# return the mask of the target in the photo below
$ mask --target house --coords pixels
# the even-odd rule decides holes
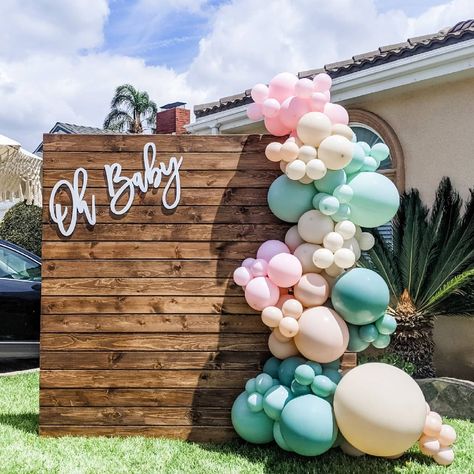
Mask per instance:
[[[474,170],[472,152],[474,145],[472,101],[474,97],[474,20],[467,20],[432,34],[407,39],[401,43],[383,46],[371,51],[312,70],[298,72],[300,78],[311,78],[320,72],[327,72],[333,78],[332,100],[345,106],[349,110],[350,122],[359,139],[372,144],[378,141],[384,141],[391,149],[389,175],[400,191],[417,187],[426,203],[431,201],[442,176],[449,176],[464,198],[474,183]],[[448,374],[471,379],[474,372],[474,354],[472,342],[474,338],[474,325],[467,318],[438,318],[435,327],[435,362],[439,375]],[[188,132],[196,134],[216,134],[265,133],[263,122],[252,122],[247,118],[246,107],[252,101],[249,90],[208,103],[194,106],[195,121],[187,126]]]

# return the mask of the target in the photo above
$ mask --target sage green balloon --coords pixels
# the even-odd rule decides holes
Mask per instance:
[[[288,402],[282,412],[280,422],[280,429],[282,437],[290,449],[298,454],[305,456],[317,456],[329,450],[335,441],[338,432],[331,404],[325,400],[312,394],[308,394],[295,398]]]
[[[387,313],[384,314],[384,315],[375,322],[375,326],[380,334],[389,335],[396,331],[397,326],[397,322],[393,316]]]
[[[379,335],[379,333],[375,325],[376,324],[370,324],[366,325],[360,326],[359,331],[359,335],[360,337],[363,341],[371,343],[376,340]]]
[[[267,199],[271,212],[280,219],[286,222],[297,223],[301,215],[313,208],[312,200],[317,191],[312,184],[303,184],[298,181],[291,180],[285,175],[281,175],[271,184],[268,192]]]
[[[354,148],[352,160],[344,167],[344,171],[345,171],[347,175],[355,173],[360,170],[364,162],[364,157],[365,159],[366,154],[363,147],[358,143],[354,143]]]
[[[283,438],[281,434],[280,424],[279,422],[275,422],[273,428],[273,433],[276,444],[283,450],[291,452],[291,450]]]
[[[353,196],[349,204],[351,210],[349,219],[355,224],[363,227],[372,228],[380,226],[387,223],[393,218],[397,211],[399,206],[400,197],[397,189],[391,180],[379,173],[371,172],[360,172],[349,179],[348,184],[353,189]]]
[[[330,170],[328,169],[324,177],[320,179],[314,181],[313,183],[317,190],[324,193],[332,194],[335,189],[339,186],[346,183],[346,174],[343,169],[337,170]]]
[[[351,324],[347,324],[349,331],[349,343],[346,351],[353,352],[361,352],[369,347],[370,343],[362,340],[359,335],[359,326]]]
[[[387,285],[381,276],[375,272],[371,270],[363,268],[355,268],[341,275],[336,281],[332,289],[331,298],[332,303],[335,310],[346,322],[360,326],[372,323],[381,317],[385,312],[389,303],[389,290]]]
[[[265,394],[263,398],[263,408],[268,417],[274,420],[278,420],[285,405],[288,401],[292,399],[294,395],[289,388],[283,385],[278,385],[270,388]]]
[[[231,419],[235,430],[239,436],[250,443],[261,444],[268,443],[273,441],[273,420],[267,416],[263,410],[258,412],[252,412],[249,408],[247,402],[248,396],[248,392],[242,392],[234,402],[231,412]]]

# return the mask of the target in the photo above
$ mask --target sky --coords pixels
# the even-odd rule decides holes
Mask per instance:
[[[474,1],[468,0],[166,0],[0,0],[0,17],[3,21],[0,31],[0,133],[18,141],[32,151],[57,121],[100,127],[107,113],[114,90],[119,84],[130,83],[139,89],[147,91],[158,106],[175,101],[187,102],[191,106],[243,91],[258,82],[268,82],[275,73],[285,71],[296,72],[315,68],[415,36],[434,32],[468,18],[474,18]]]

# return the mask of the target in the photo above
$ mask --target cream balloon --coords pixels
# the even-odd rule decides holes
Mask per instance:
[[[288,178],[292,180],[297,181],[301,179],[305,176],[306,172],[306,164],[302,161],[298,159],[295,159],[295,160],[289,163],[286,168],[286,174]]]
[[[305,213],[299,218],[298,225],[298,231],[303,240],[310,243],[318,244],[322,243],[325,235],[334,230],[334,223],[332,219],[317,210],[310,210]]]
[[[279,329],[282,335],[283,335],[287,337],[293,337],[297,334],[299,330],[299,326],[298,322],[295,318],[289,317],[285,317],[280,321],[279,325]]]
[[[433,456],[433,458],[438,464],[446,466],[451,464],[453,462],[454,458],[454,452],[451,448],[447,447],[441,447],[439,451]]]
[[[268,345],[269,349],[273,356],[279,359],[285,359],[289,357],[294,356],[300,354],[292,338],[284,342],[281,341],[276,338],[274,332],[274,330],[270,335],[268,341]]]
[[[274,306],[268,306],[262,311],[261,316],[262,322],[267,326],[273,328],[278,326],[283,317],[282,311],[278,308]]]
[[[323,161],[328,169],[337,170],[344,168],[352,160],[353,152],[353,144],[345,137],[338,135],[332,135],[324,139],[321,143],[318,149],[318,158]]]
[[[290,140],[288,140],[284,142],[284,143],[281,147],[280,152],[280,156],[283,161],[290,162],[296,159],[298,155],[299,149],[298,145],[294,141]]]
[[[303,312],[303,307],[301,303],[296,299],[290,299],[285,302],[282,307],[282,312],[285,317],[290,317],[296,320],[300,318]]]
[[[329,276],[333,277],[337,277],[343,273],[344,271],[345,270],[334,263],[329,267],[325,269],[325,271]]]
[[[303,306],[308,307],[323,305],[327,300],[329,296],[329,286],[325,279],[320,275],[316,273],[307,273],[302,276],[299,281],[294,287],[294,297],[300,301]]]
[[[307,163],[317,157],[317,151],[315,147],[308,145],[304,145],[300,147],[298,155],[298,159],[299,159]]]
[[[281,160],[282,158],[280,154],[282,146],[282,144],[278,142],[272,142],[267,145],[267,146],[265,150],[265,155],[267,159],[273,162],[277,162]]]
[[[357,449],[349,443],[348,444],[347,440],[343,439],[340,445],[340,448],[344,454],[345,454],[352,457],[360,457],[365,455],[366,454],[362,452]]]
[[[351,221],[347,220],[344,220],[337,223],[336,223],[335,227],[335,231],[340,234],[343,238],[345,241],[354,237],[356,232],[356,228],[355,226]]]
[[[452,445],[455,442],[456,438],[456,431],[449,425],[443,424],[440,432],[438,436],[439,441],[442,447],[443,446],[444,447]]]
[[[304,243],[304,242],[300,235],[299,236],[297,225],[294,225],[286,232],[284,242],[285,240],[285,243],[292,253],[296,250],[297,247]]]
[[[354,137],[354,133],[350,127],[346,125],[340,123],[338,124],[333,125],[331,133],[333,135],[339,135],[343,136],[349,140],[352,141],[353,137]]]
[[[441,446],[437,438],[424,435],[419,439],[418,444],[420,449],[423,454],[431,456],[438,452]]]
[[[344,243],[344,239],[343,239],[342,235],[336,232],[330,232],[324,236],[323,240],[323,244],[324,248],[328,249],[334,252],[342,247]]]
[[[303,243],[296,248],[293,253],[295,257],[297,257],[301,264],[302,265],[303,273],[320,273],[321,269],[314,264],[313,259],[313,255],[315,251],[321,248],[321,246],[316,244],[307,243]]]
[[[284,173],[286,173],[286,170],[288,163],[282,160],[279,165],[280,166],[280,170]]]
[[[356,261],[360,258],[361,254],[360,248],[358,242],[355,237],[352,238],[344,241],[343,248],[346,248],[350,250],[354,253]]]
[[[330,249],[320,248],[315,251],[313,255],[313,262],[315,266],[321,269],[326,269],[333,265],[334,261],[334,254]]]
[[[400,454],[410,448],[421,436],[426,417],[425,404],[425,399],[417,383],[405,372],[395,367],[380,363],[367,363],[358,366],[346,373],[337,386],[334,398],[334,410],[337,423],[342,435],[356,448],[368,454],[376,456],[391,456]]]
[[[306,165],[306,172],[307,176],[314,180],[320,179],[324,177],[327,172],[327,168],[323,161],[319,159],[313,159],[308,161]]]
[[[345,269],[352,267],[355,263],[355,255],[353,251],[349,249],[343,248],[339,248],[334,254],[334,262],[336,266]]]
[[[371,233],[367,232],[361,232],[360,236],[357,239],[361,250],[366,251],[370,250],[374,245],[375,243],[375,239],[373,235]]]
[[[309,112],[302,116],[297,125],[297,134],[304,144],[318,147],[322,141],[331,134],[332,128],[331,120],[324,114],[320,112]]]

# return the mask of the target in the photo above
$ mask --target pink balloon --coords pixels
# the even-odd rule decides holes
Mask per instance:
[[[307,78],[302,78],[297,81],[294,88],[296,96],[304,99],[306,98],[310,98],[314,90],[314,82]]]
[[[280,110],[280,104],[276,99],[272,98],[267,98],[263,103],[262,108],[264,117],[276,117],[278,114]]]
[[[302,267],[298,258],[288,253],[280,253],[273,257],[268,264],[268,276],[271,280],[274,283],[280,287],[288,288],[296,284],[302,276]]]
[[[258,257],[250,268],[250,271],[254,278],[255,277],[267,276],[268,268],[268,263],[266,260],[259,258]]]
[[[330,76],[328,74],[324,73],[320,73],[315,76],[313,80],[314,86],[316,91],[322,92],[327,91],[329,90],[332,84],[332,80]]]
[[[247,108],[247,115],[250,120],[257,121],[262,119],[263,117],[262,105],[255,103],[251,103]]]
[[[248,268],[241,266],[234,271],[233,275],[233,279],[236,284],[240,286],[245,286],[251,281],[253,277],[251,273]]]
[[[241,266],[245,267],[249,269],[250,269],[253,264],[254,264],[255,260],[254,258],[247,258],[242,262]]]
[[[282,123],[279,116],[274,117],[265,117],[264,121],[267,131],[271,134],[277,136],[283,136],[288,134],[291,130]]]
[[[324,110],[325,105],[327,104],[329,100],[324,93],[320,92],[314,92],[311,97],[311,101],[312,111],[323,112]]]
[[[280,114],[280,119],[284,126],[292,130],[295,129],[300,118],[305,114],[311,111],[311,103],[309,99],[304,99],[297,97],[292,97],[287,104],[285,100],[285,108],[282,104],[282,107]]]
[[[273,306],[278,302],[280,295],[279,288],[269,279],[265,277],[257,277],[249,282],[245,289],[245,298],[250,307],[258,311],[262,311],[266,306]]]
[[[332,100],[331,99],[331,94],[329,90],[321,92],[327,97],[328,101]]]
[[[287,293],[284,294],[280,294],[280,297],[276,305],[274,305],[280,309],[281,309],[284,303],[289,300],[292,299],[294,299],[293,295],[291,295]],[[282,288],[281,290],[285,290],[287,289]]]
[[[269,91],[268,86],[264,85],[266,84],[259,83],[252,88],[251,92],[251,96],[255,103],[260,104],[262,104],[267,97],[268,97]]]
[[[289,254],[290,251],[286,244],[280,241],[276,240],[269,240],[261,244],[257,252],[257,259],[262,259],[268,262],[277,254],[285,253]]]
[[[349,122],[349,117],[347,112],[345,108],[339,105],[328,102],[324,108],[324,112],[330,119],[333,124],[342,124],[347,125]]]
[[[283,72],[278,74],[271,79],[269,86],[269,97],[277,99],[280,103],[284,101],[288,96],[294,95],[294,88],[296,83],[298,79],[295,75],[287,72]]]

